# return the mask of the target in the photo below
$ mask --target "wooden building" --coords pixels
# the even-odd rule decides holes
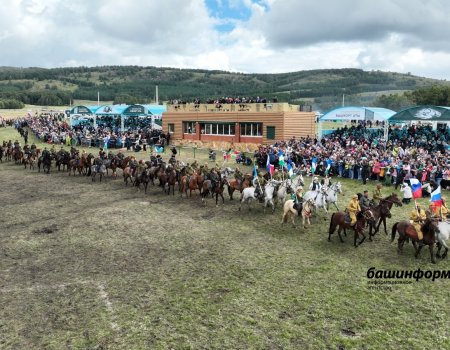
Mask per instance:
[[[244,104],[190,104],[168,105],[167,112],[163,113],[162,120],[163,131],[171,133],[172,140],[198,140],[207,142],[220,141],[239,143],[251,143],[255,144],[272,143],[278,140],[285,140],[293,137],[314,136],[316,132],[315,125],[315,112],[306,112],[300,111],[300,106],[283,103],[258,103]]]

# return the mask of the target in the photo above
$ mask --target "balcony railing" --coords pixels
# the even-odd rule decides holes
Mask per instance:
[[[189,103],[185,104],[175,104],[167,105],[167,112],[186,112],[190,113],[194,112],[207,113],[223,112],[236,113],[236,112],[243,113],[247,112],[254,113],[281,112],[310,111],[311,111],[311,106],[305,106],[291,105],[287,103],[247,103],[225,104],[217,103],[219,104],[200,104]],[[308,111],[306,107],[309,107]]]

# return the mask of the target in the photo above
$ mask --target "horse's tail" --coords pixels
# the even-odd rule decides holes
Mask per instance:
[[[333,234],[335,229],[335,226],[333,224],[333,220],[335,216],[336,213],[333,213],[330,219],[329,232],[329,234]]]
[[[397,228],[398,222],[397,222],[393,225],[392,229],[391,240],[392,243],[394,241],[397,230]]]

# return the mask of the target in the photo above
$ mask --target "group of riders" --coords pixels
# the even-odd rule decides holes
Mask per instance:
[[[131,176],[138,179],[150,166],[158,167],[163,165],[166,173],[176,170],[177,180],[180,183],[180,174],[187,176],[188,180],[195,174],[202,176],[204,180],[210,180],[212,194],[224,175],[224,171],[217,162],[211,169],[207,162],[201,165],[196,161],[185,164],[176,158],[177,152],[176,148],[172,146],[170,159],[166,163],[159,154],[150,156],[150,161],[138,160],[133,156],[128,157],[127,167],[129,167]],[[276,169],[272,175],[268,173],[263,174],[260,170],[256,170],[256,177],[249,174],[244,174],[237,165],[233,170],[229,168],[229,172],[233,174],[238,190],[242,191],[244,187],[255,186],[255,198],[264,201],[264,188],[270,180],[282,181],[289,177],[287,173]],[[352,227],[356,224],[358,213],[364,212],[377,205],[382,198],[382,184],[377,184],[371,200],[367,190],[362,194],[354,194],[346,208],[348,215],[347,219]],[[41,155],[42,159],[56,159],[66,155],[78,165],[82,158],[87,158],[86,150],[79,151],[72,147],[69,153],[63,147],[57,152],[54,145],[50,149],[44,148]],[[10,139],[8,142],[4,141],[0,149],[2,155],[7,151],[14,154],[22,152],[24,159],[39,157],[39,150],[33,142],[30,146],[26,143],[22,150],[18,140],[13,143]],[[116,156],[111,152],[107,153],[104,149],[100,148],[97,156],[92,156],[92,163],[98,173],[102,165],[109,160],[121,163],[125,157],[120,151]],[[420,242],[423,237],[420,225],[428,218],[425,211],[418,203],[410,214],[410,219],[416,231]],[[314,176],[308,189],[318,195],[326,190],[331,184],[331,178],[326,174],[320,183],[318,177]],[[290,194],[297,208],[301,208],[303,201],[303,186],[299,185],[296,189],[291,189]],[[430,211],[434,214],[438,214],[445,218],[450,214],[444,199],[442,206],[438,208],[430,206]]]

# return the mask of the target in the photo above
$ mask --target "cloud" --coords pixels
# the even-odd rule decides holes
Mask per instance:
[[[375,41],[384,40],[392,34],[402,35],[402,44],[425,46],[429,48],[440,49],[444,43],[448,50],[450,44],[441,38],[448,38],[450,31],[450,19],[447,15],[450,11],[450,2],[439,0],[385,0],[371,1],[349,0],[330,1],[300,0],[277,0],[272,3],[271,10],[253,18],[253,25],[263,32],[272,47],[297,47],[326,42],[369,41]]]
[[[447,39],[450,33],[450,2],[439,0],[380,0],[376,2],[353,0],[229,0],[130,0],[126,1],[116,0],[11,0],[2,4],[0,15],[0,43],[2,50],[0,65],[54,67],[84,65],[88,66],[129,64],[229,70],[234,71],[270,73],[325,68],[343,68],[347,67],[405,72],[439,78],[450,78],[450,44]]]

